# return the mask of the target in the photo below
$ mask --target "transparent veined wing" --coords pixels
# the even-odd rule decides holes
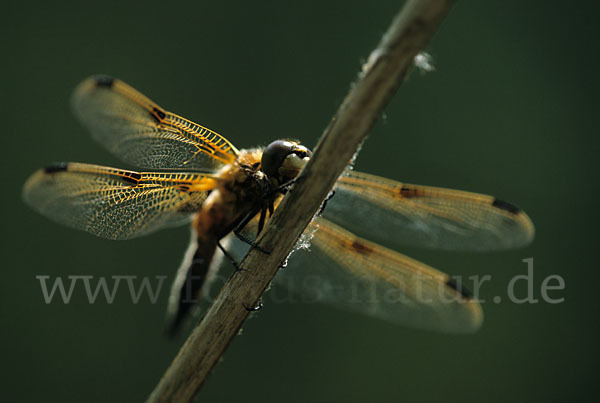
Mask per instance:
[[[233,162],[239,151],[225,138],[210,130],[164,109],[124,82],[107,76],[96,76],[84,80],[76,89],[72,97],[72,105],[76,115],[91,132],[93,137],[105,146],[114,154],[128,163],[147,169],[182,168],[189,169],[214,169]]]
[[[60,223],[109,239],[128,239],[147,234],[162,228],[187,223],[192,215],[197,212],[209,191],[215,187],[217,180],[209,175],[194,173],[164,173],[138,172],[81,163],[62,163],[40,170],[33,174],[24,185],[23,196],[25,202],[42,214]]]
[[[525,245],[534,238],[534,227],[528,216],[521,210],[513,205],[490,196],[461,191],[402,183],[368,174],[352,171],[348,175],[341,177],[335,187],[335,194],[327,203],[323,216],[333,222],[363,237],[396,249],[402,246],[418,246],[454,250],[471,250],[478,251],[506,249]]]
[[[467,333],[476,331],[482,323],[483,313],[479,304],[461,284],[442,272],[399,253],[363,239],[322,218],[316,218],[304,234],[311,240],[308,249],[299,249],[289,257],[286,267],[282,268],[275,278],[275,284],[281,285],[305,302],[323,302],[411,327],[451,333]],[[278,300],[283,297],[278,292]]]
[[[448,275],[397,252],[361,238],[321,217],[317,217],[308,226],[285,265],[275,277],[273,282],[277,287],[272,290],[273,298],[280,301],[297,301],[307,303],[324,303],[411,327],[451,333],[467,333],[477,331],[483,319],[482,310],[478,302],[472,299],[467,290],[458,282],[454,282]],[[231,250],[237,258],[242,259],[249,246],[232,236],[228,239]],[[244,229],[243,234],[248,237],[256,236],[259,219],[257,215]]]

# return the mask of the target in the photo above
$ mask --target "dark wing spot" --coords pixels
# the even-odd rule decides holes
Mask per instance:
[[[142,177],[140,173],[136,172],[131,172],[129,176],[134,179],[138,181],[141,180],[141,176]]]
[[[136,172],[123,171],[119,171],[117,174],[121,180],[134,185],[138,185],[140,180],[141,180],[141,174]]]
[[[373,249],[361,242],[357,240],[355,240],[351,245],[352,248],[357,252],[364,255],[372,253]]]
[[[408,187],[403,185],[400,189],[399,192],[399,193],[402,197],[409,198],[417,197],[419,195],[417,189]]]
[[[496,207],[503,210],[507,211],[513,214],[518,214],[521,210],[520,208],[510,203],[503,201],[499,199],[495,199],[492,204],[492,206]]]
[[[50,174],[58,172],[66,171],[69,163],[63,162],[59,163],[56,163],[52,165],[45,167],[44,170],[45,173]]]
[[[110,88],[112,87],[114,82],[114,78],[111,77],[106,75],[99,75],[94,77],[95,82],[97,87],[101,87]]]
[[[447,286],[453,289],[463,296],[465,299],[469,300],[473,298],[473,296],[471,292],[465,286],[461,284],[459,288],[456,282],[453,278],[449,278],[447,282],[446,281],[446,286]]]
[[[152,111],[152,115],[160,121],[164,119],[165,119],[166,115],[165,112],[164,112],[159,109],[155,107],[154,107]]]
[[[126,176],[122,176],[119,178],[124,181],[131,184],[136,185],[140,182],[139,181],[132,177]]]

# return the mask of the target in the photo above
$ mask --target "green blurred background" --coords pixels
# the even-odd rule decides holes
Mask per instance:
[[[438,252],[413,249],[403,251],[453,275],[491,274],[493,279],[482,288],[486,321],[475,335],[454,336],[407,329],[325,306],[268,302],[244,327],[202,390],[198,401],[283,401],[526,402],[573,401],[586,395],[597,374],[597,247],[598,95],[597,2],[489,1],[463,0],[456,5],[429,47],[438,71],[424,75],[413,72],[365,144],[356,165],[358,169],[399,180],[493,194],[522,206],[536,223],[537,237],[532,245],[521,250],[481,254]],[[2,319],[2,397],[3,401],[120,402],[141,401],[149,394],[185,339],[167,340],[162,332],[167,290],[188,241],[188,229],[173,229],[127,242],[112,242],[56,225],[24,206],[20,198],[21,185],[32,171],[53,161],[81,161],[126,167],[93,141],[74,119],[69,108],[69,95],[79,80],[98,72],[120,77],[166,107],[222,133],[240,148],[263,144],[280,137],[299,138],[312,147],[400,5],[397,1],[217,2],[49,2],[36,0],[9,4],[4,10],[2,105],[4,120],[1,162],[6,182],[2,199]],[[168,276],[156,305],[143,298],[136,306],[123,289],[111,305],[102,298],[89,305],[82,287],[77,286],[71,303],[45,303],[36,275]],[[492,296],[504,295],[510,278],[527,270],[522,258],[534,257],[536,297],[543,278],[554,273],[563,277],[567,288],[550,296],[566,298],[563,304],[492,304]]]

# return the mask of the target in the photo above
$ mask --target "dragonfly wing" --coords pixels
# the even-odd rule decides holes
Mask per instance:
[[[444,273],[399,253],[358,237],[322,217],[317,217],[308,226],[285,265],[273,279],[277,287],[271,291],[276,300],[324,303],[412,327],[452,333],[466,333],[476,331],[481,325],[483,314],[479,303],[472,299],[467,290]],[[230,235],[230,251],[240,260],[248,249],[248,245]],[[250,238],[256,235],[258,220],[257,216],[246,226],[244,234]]]
[[[329,200],[323,213],[324,217],[366,238],[396,249],[401,246],[418,246],[454,250],[473,250],[477,251],[505,249],[525,245],[533,239],[534,227],[528,216],[517,207],[490,196],[467,192],[433,187],[406,184],[367,174],[354,171],[339,179],[335,187],[336,194]]]
[[[309,250],[301,249],[292,254],[286,267],[282,268],[275,278],[275,283],[284,286],[304,302],[323,302],[412,327],[451,333],[469,333],[477,330],[482,323],[483,313],[479,303],[472,299],[468,292],[447,275],[422,263],[396,252],[360,238],[323,218],[316,218],[305,234],[309,237],[313,232]]]
[[[234,161],[238,153],[237,149],[222,136],[206,128],[165,110],[130,86],[119,80],[104,76],[96,76],[85,80],[76,89],[72,97],[72,105],[76,115],[91,132],[94,138],[107,147],[109,151],[127,162],[140,167],[151,169],[174,168],[197,169],[214,169]]]
[[[32,207],[44,215],[60,223],[89,232],[100,237],[111,239],[128,239],[147,234],[164,227],[182,224],[188,221],[199,208],[210,190],[216,185],[216,179],[207,174],[187,173],[150,173],[130,171],[87,164],[74,163],[56,165],[34,173],[25,184],[23,191],[23,199]]]

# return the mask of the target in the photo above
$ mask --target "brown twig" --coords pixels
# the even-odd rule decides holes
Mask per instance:
[[[453,0],[409,0],[397,16],[377,47],[371,54],[360,75],[325,131],[316,147],[312,158],[301,174],[302,180],[298,181],[286,196],[258,240],[261,249],[273,251],[268,255],[257,249],[251,249],[240,265],[246,270],[232,275],[201,322],[193,331],[149,398],[148,402],[186,402],[191,401],[250,313],[245,307],[255,306],[298,239],[378,118],[412,65],[415,55],[425,47],[451,6]]]

